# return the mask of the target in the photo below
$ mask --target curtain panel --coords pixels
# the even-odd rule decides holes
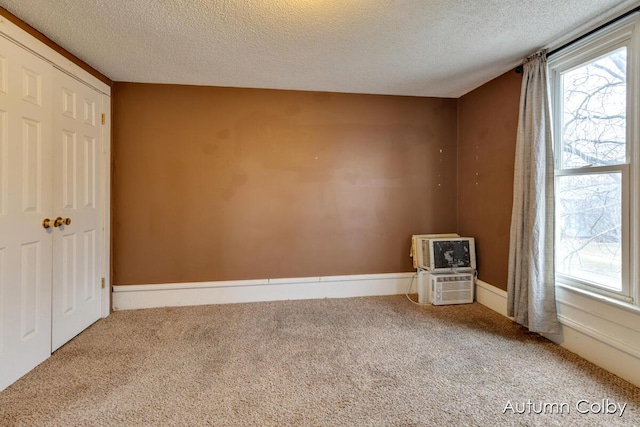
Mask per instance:
[[[554,241],[554,172],[552,130],[547,74],[546,50],[528,57],[523,64],[523,75],[517,136],[514,175],[513,203],[510,238],[508,285],[508,315],[533,332],[559,334],[555,295]]]

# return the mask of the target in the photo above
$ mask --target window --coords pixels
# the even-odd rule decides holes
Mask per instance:
[[[581,288],[630,302],[638,291],[631,285],[634,269],[630,254],[634,252],[632,235],[637,224],[632,221],[639,213],[631,211],[637,199],[633,177],[636,172],[634,161],[637,145],[633,110],[637,81],[630,81],[631,76],[637,76],[632,60],[638,49],[632,38],[636,17],[631,17],[620,21],[601,32],[572,46],[549,59],[550,81],[554,129],[555,185],[555,223],[556,282]]]

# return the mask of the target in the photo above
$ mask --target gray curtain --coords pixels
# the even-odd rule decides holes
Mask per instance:
[[[546,51],[541,51],[525,59],[520,104],[520,113],[517,133],[512,216],[510,234],[508,285],[508,315],[515,318],[516,322],[527,327],[532,332],[559,333],[555,296],[554,241],[554,173],[550,109],[549,104]]]

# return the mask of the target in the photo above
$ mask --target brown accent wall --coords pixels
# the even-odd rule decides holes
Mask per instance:
[[[456,99],[445,99],[126,83],[114,83],[114,285],[333,275],[411,271],[409,248],[411,234],[456,231]]]
[[[4,8],[0,6],[0,15],[19,27],[71,61],[109,86],[113,86],[113,81],[106,76],[89,65],[85,62],[61,47],[43,34],[20,19]]]
[[[513,178],[515,149],[521,81],[521,75],[510,71],[458,99],[458,234],[475,237],[479,276],[481,280],[506,290],[508,263],[509,237],[513,194]]]

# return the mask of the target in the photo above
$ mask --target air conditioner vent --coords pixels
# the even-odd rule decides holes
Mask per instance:
[[[474,287],[473,276],[469,274],[457,274],[435,274],[431,275],[431,296],[432,304],[437,305],[472,303],[474,295]]]

